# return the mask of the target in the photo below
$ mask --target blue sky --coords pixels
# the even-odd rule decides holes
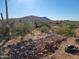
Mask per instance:
[[[73,20],[79,20],[79,0],[8,0],[9,12],[9,17],[11,18],[27,16],[31,15],[40,16],[42,17],[45,16],[53,20],[62,20],[60,19],[65,20],[63,19],[70,20],[68,19]],[[0,0],[0,13],[1,11],[4,15],[5,18],[5,9],[4,0]]]

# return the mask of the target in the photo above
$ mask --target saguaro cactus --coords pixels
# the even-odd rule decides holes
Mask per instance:
[[[1,18],[3,21],[3,14],[1,12]]]
[[[7,0],[5,0],[5,4],[6,12],[6,19],[8,22],[8,9]]]
[[[3,46],[11,39],[10,30],[10,28],[8,18],[8,9],[7,0],[5,0],[5,4],[6,14],[6,23],[3,25],[5,25],[4,28],[5,26],[5,31],[3,36],[6,37],[4,43],[1,45]]]

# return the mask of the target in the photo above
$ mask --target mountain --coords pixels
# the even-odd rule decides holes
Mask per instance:
[[[11,18],[11,20],[16,20],[19,21],[17,20],[25,21],[36,22],[40,21],[38,22],[48,22],[46,23],[52,22],[52,20],[46,17],[42,17],[34,16],[24,16],[26,17],[15,18]]]
[[[50,20],[52,20],[46,17],[42,17],[34,16],[26,16],[24,17],[19,18],[17,19],[28,20],[48,20],[46,21]]]

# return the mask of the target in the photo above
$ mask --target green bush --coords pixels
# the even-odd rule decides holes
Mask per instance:
[[[40,30],[43,32],[47,32],[45,33],[49,32],[50,29],[46,26],[42,26],[41,28],[40,26]]]
[[[74,29],[73,25],[68,24],[64,25],[65,24],[53,27],[53,31],[58,32],[56,33],[63,34],[69,36],[73,36],[74,34]]]
[[[34,24],[31,22],[21,22],[23,23],[18,23],[18,25],[16,25],[16,34],[21,35],[27,34],[32,32],[31,31],[34,29]]]

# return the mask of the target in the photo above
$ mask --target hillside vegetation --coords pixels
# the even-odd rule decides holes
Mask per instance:
[[[57,58],[58,56],[57,50],[59,53],[59,50],[63,42],[66,42],[68,37],[72,37],[75,36],[75,27],[79,25],[79,22],[73,21],[75,22],[71,21],[54,21],[49,19],[45,17],[29,16],[26,17],[17,18],[9,19],[8,21],[8,25],[6,24],[6,20],[1,20],[0,23],[0,49],[1,53],[0,51],[1,56],[5,56],[5,54],[7,55],[9,59],[27,59],[25,58],[32,59],[49,59],[47,58],[51,59],[55,58],[55,57],[57,54]],[[53,56],[51,57],[49,57],[51,55]],[[54,55],[55,55],[54,58],[53,55]]]
[[[31,33],[29,34],[33,34],[32,31],[36,29],[37,29],[42,32],[49,33],[49,32],[53,32],[53,31],[57,33],[69,36],[73,36],[74,34],[74,28],[76,24],[76,22],[68,21],[53,21],[45,17],[29,16],[25,17],[12,19],[9,20],[9,27],[10,29],[9,30],[12,34],[16,36],[17,35],[25,35]],[[5,19],[4,21],[0,21],[0,33],[1,35],[4,34],[6,30],[5,31],[6,26],[5,23]]]

